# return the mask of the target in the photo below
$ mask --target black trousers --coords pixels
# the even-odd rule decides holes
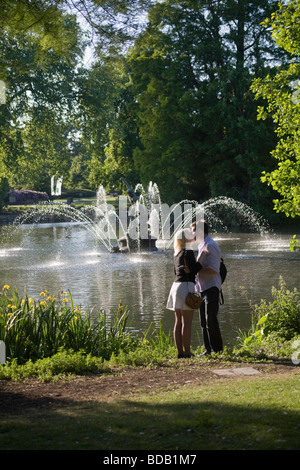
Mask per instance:
[[[217,316],[219,309],[219,290],[217,287],[213,287],[205,291],[201,292],[201,296],[203,300],[200,306],[200,322],[202,329],[204,345],[206,349],[207,353],[216,352],[222,351],[223,347],[223,343],[220,330],[218,321]]]

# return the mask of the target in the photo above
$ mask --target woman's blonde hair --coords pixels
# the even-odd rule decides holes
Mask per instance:
[[[175,235],[174,242],[174,256],[176,256],[181,250],[186,248],[186,244],[191,241],[193,240],[188,238],[187,239],[186,232],[184,229],[180,229]]]

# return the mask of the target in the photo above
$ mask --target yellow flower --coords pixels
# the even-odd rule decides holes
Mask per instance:
[[[45,298],[46,294],[45,292],[42,292],[41,291],[40,296],[44,296]]]
[[[41,301],[40,304],[42,306],[46,306],[47,304],[47,302],[45,301]]]
[[[8,285],[4,285],[2,290],[6,290],[10,289],[10,286]]]
[[[68,299],[66,298],[61,301],[67,303],[68,301]]]
[[[12,309],[16,309],[16,306],[12,304],[8,304],[7,306],[8,308],[14,310]]]

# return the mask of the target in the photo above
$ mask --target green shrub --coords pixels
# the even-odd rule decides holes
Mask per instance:
[[[276,333],[284,339],[289,340],[300,333],[300,296],[298,290],[295,288],[291,291],[287,289],[286,284],[281,277],[279,283],[279,289],[272,287],[272,293],[273,301],[268,303],[264,300],[256,307],[256,311],[258,319],[256,326],[257,330],[261,332],[264,336],[268,336],[271,333]]]
[[[253,355],[284,357],[291,356],[292,350],[292,343],[300,334],[300,294],[295,287],[292,291],[287,289],[286,284],[281,276],[279,283],[279,288],[272,287],[272,295],[273,299],[270,303],[262,299],[259,305],[254,305],[249,301],[252,312],[252,326],[248,332],[240,332],[238,348],[245,353],[249,355]]]
[[[22,380],[30,377],[37,378],[42,381],[49,381],[58,378],[73,375],[83,375],[107,372],[111,371],[108,365],[100,358],[92,357],[89,353],[88,355],[83,352],[65,351],[59,351],[58,353],[49,358],[39,359],[34,362],[30,360],[23,364],[18,364],[16,359],[7,362],[4,366],[0,368],[0,379]]]

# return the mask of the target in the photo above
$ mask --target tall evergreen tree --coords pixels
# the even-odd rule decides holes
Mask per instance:
[[[200,199],[222,194],[238,198],[255,206],[261,203],[262,189],[258,178],[268,153],[274,142],[272,123],[266,122],[264,129],[256,124],[256,106],[249,89],[253,76],[279,63],[285,57],[274,45],[269,32],[261,23],[274,7],[275,2],[238,0],[220,1],[193,1],[165,0],[154,5],[149,11],[149,26],[136,42],[129,55],[132,76],[137,102],[142,147],[135,149],[134,159],[143,181],[150,178],[158,183],[164,195],[171,202],[186,197]]]

